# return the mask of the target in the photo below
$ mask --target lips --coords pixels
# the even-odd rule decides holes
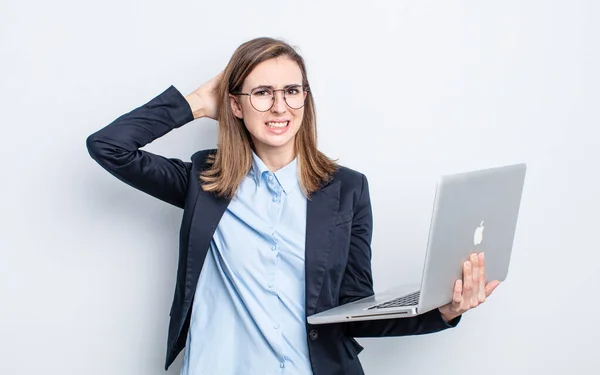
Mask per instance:
[[[280,135],[285,133],[290,127],[290,121],[270,121],[265,123],[267,131],[272,134],[276,135]]]

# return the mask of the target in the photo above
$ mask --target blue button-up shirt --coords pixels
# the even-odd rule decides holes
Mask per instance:
[[[253,153],[253,168],[243,181],[220,221],[210,245],[196,290],[181,375],[231,375],[312,374],[308,352],[305,323],[305,278],[304,257],[306,222],[306,198],[300,189],[296,160],[272,174],[259,157]]]

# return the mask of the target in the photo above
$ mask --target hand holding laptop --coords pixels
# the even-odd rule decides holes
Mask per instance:
[[[526,170],[526,165],[522,163],[506,166],[442,176],[438,182],[434,202],[422,276],[419,284],[404,284],[312,315],[307,318],[309,324],[321,324],[413,317],[438,308],[443,319],[449,321],[484,302],[507,275],[510,261]],[[482,253],[485,247],[485,261]],[[488,277],[494,281],[487,282]]]
[[[463,263],[463,280],[457,279],[454,286],[453,301],[439,308],[442,318],[447,322],[459,316],[485,302],[500,283],[497,279],[487,283],[486,278],[484,252],[471,254],[470,259]]]

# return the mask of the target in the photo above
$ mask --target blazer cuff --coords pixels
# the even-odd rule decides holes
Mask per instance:
[[[194,120],[190,105],[180,91],[172,85],[145,105],[148,108],[161,107],[168,112],[173,122],[172,125],[173,128],[178,128]]]
[[[442,318],[440,310],[437,308],[433,310],[435,314],[436,314],[437,318],[442,325],[446,328],[453,328],[457,326],[460,321],[462,317],[462,314],[457,317],[447,322]]]

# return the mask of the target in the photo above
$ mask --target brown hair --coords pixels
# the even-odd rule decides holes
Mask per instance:
[[[219,133],[217,152],[208,158],[209,167],[200,174],[203,190],[214,192],[220,197],[232,198],[241,182],[251,169],[252,163],[252,139],[242,120],[236,117],[232,111],[229,101],[229,93],[240,91],[245,79],[257,65],[269,59],[285,56],[296,62],[301,69],[303,85],[309,87],[304,59],[289,44],[277,39],[262,37],[245,42],[235,51],[223,73],[222,79],[217,88]],[[308,197],[330,179],[339,166],[317,149],[316,113],[312,94],[309,90],[305,103],[303,120],[294,141],[299,171],[299,180],[302,191]]]

